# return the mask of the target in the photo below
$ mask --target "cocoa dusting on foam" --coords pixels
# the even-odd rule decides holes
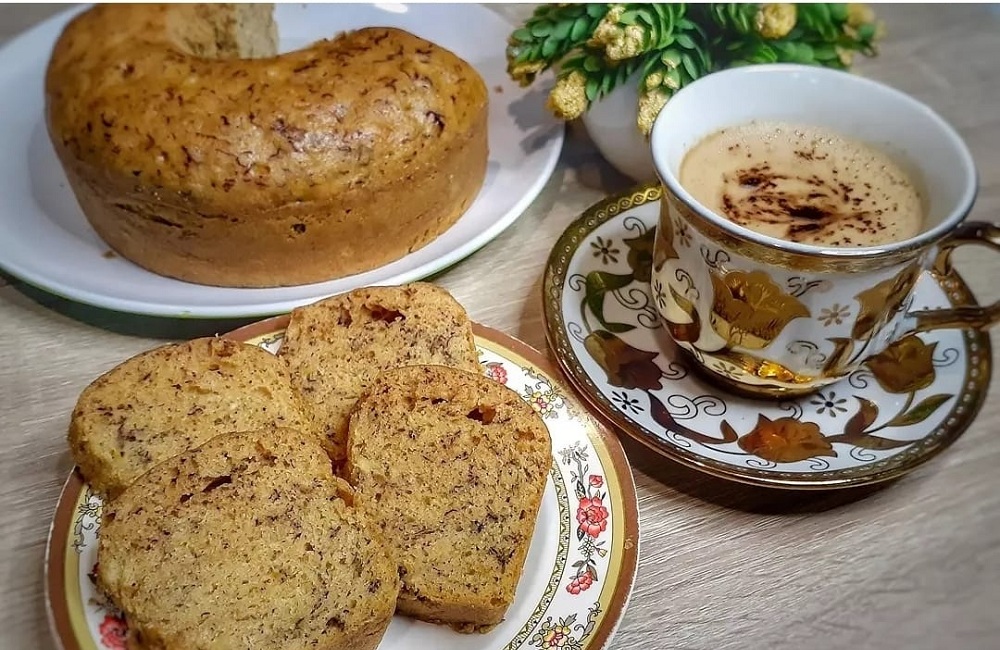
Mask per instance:
[[[840,246],[874,246],[907,239],[921,231],[924,219],[922,201],[912,181],[895,162],[879,150],[826,129],[771,122],[757,122],[721,130],[705,138],[687,154],[681,167],[680,182],[698,201],[737,224],[761,233],[799,243]]]

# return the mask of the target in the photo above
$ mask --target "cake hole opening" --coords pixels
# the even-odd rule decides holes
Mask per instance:
[[[369,313],[373,320],[380,321],[390,324],[399,321],[405,320],[405,316],[401,312],[378,305],[372,306],[365,306],[365,308]]]
[[[203,493],[208,493],[224,485],[232,483],[232,480],[231,476],[226,475],[217,477],[211,480],[202,490]]]
[[[496,409],[488,405],[479,405],[467,414],[467,418],[477,421],[483,424],[489,424],[494,420],[496,413]]]

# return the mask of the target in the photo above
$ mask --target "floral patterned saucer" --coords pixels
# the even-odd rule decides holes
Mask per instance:
[[[476,325],[476,337],[484,373],[520,393],[544,418],[553,440],[553,463],[522,578],[506,620],[486,635],[470,635],[396,616],[380,643],[380,650],[434,647],[440,650],[604,649],[622,616],[633,585],[638,551],[638,521],[636,495],[632,476],[618,439],[589,415],[540,353],[502,333]],[[62,650],[105,650],[125,648],[126,620],[95,588],[93,578],[100,529],[101,501],[75,471],[68,479],[56,511],[48,545],[46,583],[51,627]],[[248,326],[227,335],[277,351],[289,318],[283,315]]]
[[[986,397],[991,375],[991,347],[987,333],[944,330],[908,336],[873,358],[847,378],[812,395],[781,401],[752,400],[731,395],[692,371],[659,322],[649,284],[654,234],[659,212],[660,188],[652,183],[604,200],[587,211],[564,232],[551,253],[544,281],[544,309],[548,342],[574,385],[598,411],[628,435],[668,457],[717,476],[754,484],[801,489],[835,488],[870,484],[898,477],[933,457],[959,436],[972,421]],[[961,277],[954,272],[942,277],[926,274],[920,278],[914,299],[916,309],[976,303]],[[816,327],[843,317],[837,312],[820,314]]]

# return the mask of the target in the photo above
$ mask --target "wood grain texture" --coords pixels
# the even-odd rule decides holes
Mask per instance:
[[[626,442],[639,490],[642,534],[636,591],[611,648],[643,650],[814,649],[1000,649],[1000,396],[994,381],[992,397],[970,430],[948,451],[910,475],[878,490],[798,495],[751,488],[704,477]],[[0,433],[3,443],[0,476],[0,648],[55,648],[47,629],[42,578],[46,535],[60,488],[71,467],[64,439],[69,412],[80,390],[99,373],[162,339],[198,335],[191,323],[167,322],[83,309],[24,289],[16,283],[0,287]],[[1000,198],[1000,17],[986,6],[880,6],[889,31],[880,58],[860,64],[859,72],[902,89],[934,107],[962,133],[979,165],[981,188],[972,219],[996,220]],[[557,169],[540,196],[509,231],[436,280],[455,294],[476,320],[545,350],[540,289],[545,260],[555,239],[587,206],[630,184],[603,162],[578,125],[572,125]],[[982,251],[961,251],[958,266],[983,300],[996,295],[1000,260]],[[59,10],[55,6],[0,5],[0,40]],[[508,16],[525,16],[530,7],[499,7]],[[217,323],[219,332],[233,323]]]

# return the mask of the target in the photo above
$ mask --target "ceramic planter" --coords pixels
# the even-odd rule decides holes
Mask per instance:
[[[637,78],[633,77],[601,99],[593,103],[588,111],[581,118],[592,140],[605,159],[620,172],[638,182],[650,181],[656,178],[648,139],[638,129],[636,122],[638,98]]]

